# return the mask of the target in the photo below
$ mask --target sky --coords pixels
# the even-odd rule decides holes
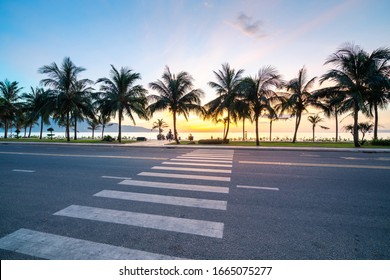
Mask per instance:
[[[117,68],[127,67],[141,74],[140,84],[152,93],[147,84],[160,79],[166,65],[174,73],[187,70],[194,79],[194,87],[202,89],[205,93],[203,105],[217,96],[212,88],[208,86],[208,81],[215,81],[213,71],[218,71],[223,63],[228,63],[237,70],[244,69],[244,76],[255,76],[260,68],[270,65],[278,69],[285,81],[296,77],[300,68],[306,67],[309,78],[322,76],[331,67],[323,64],[327,58],[346,42],[353,42],[369,52],[381,47],[390,47],[390,1],[386,0],[240,0],[194,0],[188,1],[167,0],[0,0],[0,80],[16,81],[28,92],[31,86],[36,87],[45,76],[37,72],[38,68],[55,62],[59,65],[67,55],[77,65],[87,69],[79,77],[95,80],[102,77],[108,77],[111,63]],[[214,131],[223,130],[223,125],[210,123],[192,114],[188,121],[180,117],[179,132]],[[172,127],[172,116],[167,113],[157,113],[148,121],[136,119],[136,125],[150,128],[155,120],[162,118]],[[294,131],[294,119],[274,122],[273,131]],[[380,129],[390,129],[390,110],[380,111]],[[312,131],[305,114],[299,131]],[[334,119],[325,119],[322,125],[334,128]],[[262,130],[269,126],[264,118],[260,124]],[[241,131],[241,124],[231,126],[233,131]],[[349,124],[347,117],[340,126]],[[311,108],[307,115],[317,113]],[[247,126],[248,131],[254,130],[254,126]],[[132,124],[127,117],[123,123]]]

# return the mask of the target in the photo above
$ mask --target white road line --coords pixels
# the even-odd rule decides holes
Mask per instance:
[[[104,158],[125,159],[130,159],[151,160],[168,160],[168,158],[150,157],[146,157],[126,156],[119,156],[99,155],[91,155],[71,154],[59,154],[35,153],[31,153],[11,152],[0,152],[0,154],[24,155],[41,156],[65,157],[73,157],[94,158]]]
[[[255,189],[266,190],[279,191],[279,188],[270,187],[266,187],[252,186],[241,185],[237,185],[237,188]]]
[[[126,192],[110,190],[104,190],[94,195],[94,196],[127,200],[136,201],[155,203],[165,204],[179,206],[185,206],[190,207],[211,209],[220,210],[226,210],[227,206],[227,201],[215,200],[201,199],[185,197],[169,196],[163,195],[159,195],[140,193]]]
[[[28,170],[16,169],[11,170],[14,172],[22,172],[29,173],[33,173],[36,171],[34,170]]]
[[[154,188],[171,189],[181,190],[192,191],[203,192],[224,193],[229,193],[229,188],[225,187],[213,186],[202,185],[186,184],[171,183],[159,182],[143,181],[129,180],[125,180],[121,182],[118,184],[125,185],[133,186],[148,187]]]
[[[178,167],[157,166],[155,166],[150,169],[158,170],[162,170],[181,171],[185,171],[198,172],[217,173],[224,173],[228,174],[232,173],[231,170],[213,169],[194,168]]]
[[[149,172],[142,172],[137,175],[143,176],[158,177],[173,178],[190,179],[201,180],[220,181],[230,182],[230,177],[212,176],[195,175],[185,174],[171,174],[167,173]]]
[[[173,161],[177,161],[192,162],[199,162],[216,163],[230,163],[231,165],[232,161],[231,160],[227,161],[223,160],[213,160],[197,159],[183,159],[173,158],[169,160]]]
[[[207,149],[209,150],[205,149],[197,149],[199,150],[195,150],[191,152],[188,153],[199,153],[199,154],[203,153],[220,154],[234,154],[234,150],[221,150]]]
[[[162,162],[162,164],[171,165],[177,165],[194,166],[202,166],[217,167],[221,167],[232,168],[232,165],[222,164],[216,164],[204,163],[200,163],[182,162]]]
[[[312,167],[321,167],[342,168],[347,168],[368,169],[386,169],[386,170],[390,169],[390,166],[384,166],[364,165],[356,165],[336,164],[326,164],[308,163],[278,162],[266,162],[246,161],[241,161],[238,163],[243,164],[249,164],[270,165],[291,166]]]
[[[232,160],[232,157],[224,157],[220,156],[222,157],[212,156],[214,157],[208,156],[179,156],[175,158],[184,159],[197,159],[214,160]]]
[[[25,229],[22,228],[0,239],[0,248],[6,250],[46,259],[59,260],[140,260],[160,260],[179,259],[174,257],[137,250],[100,243],[79,239]]]
[[[114,179],[127,180],[131,180],[131,178],[127,177],[122,177],[108,176],[101,176],[102,178],[109,179]]]
[[[83,219],[114,223],[147,228],[177,232],[211,237],[222,238],[223,234],[224,224],[219,222],[215,222],[199,220],[180,218],[149,214],[115,210],[83,206],[76,205],[72,205],[64,209],[55,213],[54,215],[64,216]]]
[[[209,153],[187,153],[180,156],[208,156],[225,157],[233,157],[233,154],[225,153],[221,154]]]

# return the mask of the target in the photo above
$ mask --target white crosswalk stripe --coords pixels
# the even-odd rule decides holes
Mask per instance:
[[[190,191],[201,192],[224,193],[229,193],[229,188],[226,187],[216,186],[203,185],[189,184],[174,183],[158,182],[148,181],[132,180],[125,180],[121,182],[118,184],[132,186],[148,187],[152,188],[171,189]]]
[[[219,169],[212,169],[196,168],[178,167],[157,166],[156,166],[155,166],[150,169],[158,170],[162,170],[181,171],[186,171],[197,172],[216,173],[231,173],[231,170]]]
[[[197,159],[214,160],[229,160],[233,159],[231,157],[219,156],[200,156],[202,155],[197,156],[191,155],[193,156],[179,156],[176,158],[183,159]]]
[[[0,239],[0,248],[3,249],[32,256],[45,259],[60,260],[161,260],[180,259],[175,257],[120,247],[107,244],[57,235],[22,228]]]
[[[220,163],[226,163],[230,164],[233,162],[230,160],[215,160],[199,159],[186,159],[178,158],[169,159],[172,161],[189,162],[197,162]]]
[[[223,232],[224,224],[219,222],[212,222],[208,221],[182,218],[133,212],[108,209],[76,205],[72,205],[53,214],[56,215],[91,220],[105,222],[121,224],[140,227],[184,233],[219,238],[223,238]]]
[[[162,173],[155,172],[142,172],[137,175],[141,176],[160,177],[170,178],[187,179],[203,180],[210,181],[221,181],[230,182],[231,178],[230,177],[214,176],[197,175],[183,174]]]
[[[163,195],[159,195],[139,193],[118,191],[110,190],[104,190],[94,195],[94,196],[127,200],[145,202],[165,204],[171,205],[193,207],[221,210],[226,210],[227,205],[226,201],[217,200],[201,199],[186,197],[182,197]]]
[[[216,167],[222,167],[231,168],[232,166],[233,165],[225,164],[218,164],[206,163],[182,162],[162,162],[162,164],[169,165],[174,165],[191,166],[199,166]]]

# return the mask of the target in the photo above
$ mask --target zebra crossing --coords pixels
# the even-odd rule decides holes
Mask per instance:
[[[120,179],[118,186],[122,186],[125,190],[102,190],[92,196],[110,199],[116,199],[127,202],[138,202],[169,207],[183,207],[192,211],[199,209],[203,211],[227,211],[227,196],[229,192],[229,186],[225,186],[231,179],[232,166],[234,150],[228,150],[220,151],[197,149],[165,161],[147,171],[140,172],[135,178],[102,176],[107,179]],[[175,256],[170,256],[116,246],[25,229],[21,229],[0,239],[0,248],[46,259],[179,259]],[[71,205],[52,214],[56,216],[60,216],[69,218],[119,224],[127,226],[158,230],[180,234],[187,234],[209,238],[223,238],[224,226],[223,221],[213,221],[166,216],[161,213],[155,214],[126,211],[80,205]],[[153,188],[157,192],[165,190],[179,190],[181,195],[188,193],[188,196],[167,195],[162,193],[156,194],[147,193],[147,190]],[[198,193],[216,193],[223,199],[207,199],[194,197]],[[138,192],[132,191],[132,187],[137,187]],[[146,192],[140,192],[140,188],[145,190]]]

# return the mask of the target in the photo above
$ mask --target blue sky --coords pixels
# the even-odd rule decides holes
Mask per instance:
[[[262,66],[271,65],[277,68],[286,80],[294,78],[300,68],[305,65],[310,77],[322,75],[328,68],[323,65],[326,58],[345,42],[354,42],[369,52],[380,47],[390,47],[390,0],[364,0],[325,1],[263,0],[248,1],[226,0],[222,1],[204,0],[194,1],[122,0],[58,0],[47,1],[0,0],[0,79],[16,80],[26,89],[37,86],[44,76],[36,72],[39,67],[55,62],[59,64],[68,55],[75,64],[87,68],[81,76],[94,80],[108,75],[111,63],[117,67],[126,66],[142,74],[140,83],[147,87],[148,83],[160,78],[165,66],[169,66],[172,72],[187,71],[195,78],[195,86],[206,91],[204,103],[214,98],[214,92],[206,83],[214,79],[212,71],[220,69],[222,63],[228,62],[235,69],[244,68],[246,75],[254,75]],[[390,130],[390,112],[381,112],[380,120],[383,127]],[[183,129],[189,129],[199,121],[194,118],[190,123],[183,125]],[[151,126],[142,120],[137,125]],[[302,131],[309,127],[307,123],[303,123]],[[171,117],[163,116],[169,123]],[[334,121],[328,120],[330,128]],[[289,130],[294,129],[291,121]]]

